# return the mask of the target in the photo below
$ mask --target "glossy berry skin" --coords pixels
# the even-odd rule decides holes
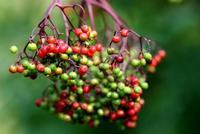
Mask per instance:
[[[32,51],[36,51],[37,49],[37,45],[34,43],[29,43],[27,47],[28,49],[28,50]]]
[[[86,93],[88,93],[90,90],[90,86],[85,85],[83,88],[83,92]]]
[[[44,72],[45,68],[46,67],[42,64],[38,64],[36,67],[39,73],[40,72]]]
[[[72,108],[75,109],[76,109],[81,105],[77,102],[73,102],[72,104]]]
[[[161,58],[165,58],[166,56],[166,52],[164,50],[160,50],[159,49],[158,54]]]
[[[56,43],[56,38],[54,36],[50,36],[47,38],[47,42],[50,44],[52,44]]]
[[[84,32],[79,28],[76,28],[74,31],[75,35],[78,36]]]
[[[89,27],[87,25],[83,25],[82,27],[81,25],[81,30],[85,33],[87,33],[89,31]]]
[[[80,53],[80,47],[76,46],[72,47],[72,49],[73,53],[78,54]]]
[[[127,37],[129,32],[129,30],[127,29],[123,29],[120,31],[120,35],[123,37]]]
[[[23,73],[24,69],[25,68],[21,65],[18,65],[17,68],[17,72],[19,73]]]
[[[116,58],[116,62],[121,63],[125,60],[124,59],[122,56],[117,56]]]
[[[62,44],[64,45],[60,45],[59,48],[59,52],[62,53],[66,53],[67,49],[68,49],[68,45],[66,44]]]
[[[89,50],[88,49],[87,47],[81,47],[81,54],[86,55],[87,55]]]
[[[13,65],[11,67],[10,65],[9,71],[12,73],[16,73],[17,71],[17,67]]]
[[[88,67],[85,65],[81,65],[78,70],[79,75],[81,76],[85,75],[88,71]]]
[[[113,35],[112,42],[117,43],[118,43],[122,40],[121,39],[119,36],[115,35],[114,37]]]
[[[79,37],[81,41],[86,41],[88,39],[88,35],[85,33],[81,33]]]
[[[38,99],[35,101],[35,105],[38,107],[40,107],[43,101],[44,100]]]
[[[14,45],[10,47],[10,52],[14,54],[17,53],[18,49],[16,45],[15,47]]]
[[[103,47],[102,44],[97,43],[95,46],[97,52],[98,50],[99,52],[102,51]]]
[[[96,47],[94,46],[90,46],[89,51],[91,53],[95,53],[96,51]]]

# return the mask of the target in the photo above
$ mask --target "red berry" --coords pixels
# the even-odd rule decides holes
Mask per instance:
[[[84,75],[88,72],[88,67],[85,65],[81,65],[78,70],[79,75],[83,76]]]
[[[38,64],[36,67],[39,73],[40,72],[44,72],[45,68],[46,67],[42,64]]]
[[[122,29],[120,32],[121,36],[123,37],[127,37],[129,32],[127,29]]]
[[[132,101],[131,100],[128,104],[129,109],[130,108],[134,108],[135,103]]]
[[[128,113],[129,116],[134,116],[136,113],[135,109],[129,109],[127,113]]]
[[[119,118],[124,116],[125,114],[123,110],[119,109],[118,111],[117,109],[117,117],[119,117]]]
[[[90,46],[89,51],[91,53],[95,53],[96,51],[96,47],[94,46]]]
[[[56,38],[54,36],[50,36],[47,38],[47,42],[50,44],[52,44],[56,43]]]
[[[140,84],[139,83],[139,82],[138,78],[133,76],[132,78],[131,76],[130,83],[132,86]]]
[[[79,107],[79,103],[77,102],[73,102],[72,104],[72,108],[75,109],[77,109]]]
[[[17,67],[17,71],[18,73],[22,73],[24,71],[24,67],[22,65],[18,65]]]
[[[87,110],[87,105],[88,107],[87,103],[83,103],[82,102],[81,107],[83,110]]]
[[[122,63],[124,60],[123,56],[118,56],[117,55],[116,60],[118,63]]]
[[[136,115],[132,116],[129,118],[133,121],[137,121],[138,120],[138,116]]]
[[[160,55],[157,55],[153,58],[158,62],[156,63],[160,63],[161,62],[161,58]]]
[[[139,97],[141,95],[134,92],[133,91],[130,95],[131,97],[135,99]]]
[[[90,86],[86,85],[83,87],[83,92],[86,93],[88,93],[90,90]]]
[[[55,108],[56,106],[56,111],[59,112],[61,112],[66,106],[66,105],[65,101],[61,101],[61,100],[57,102]]]
[[[118,36],[113,36],[112,41],[112,42],[117,43],[119,43],[121,40],[122,39]]]
[[[54,44],[48,44],[48,52],[50,53],[54,53],[56,50],[56,45]]]
[[[124,125],[129,128],[134,128],[136,125],[137,124],[133,121],[126,121]]]
[[[113,112],[110,114],[111,121],[112,119],[113,121],[117,119],[117,114]]]
[[[89,50],[87,50],[89,49],[85,47],[81,47],[81,54],[86,55],[87,55]]]
[[[83,25],[82,27],[81,25],[81,30],[85,33],[87,33],[89,31],[89,27],[87,25]]]
[[[41,58],[44,58],[46,55],[46,53],[45,53],[40,50],[39,50],[37,55]]]
[[[76,46],[73,46],[72,49],[73,53],[78,54],[80,53],[80,47]]]
[[[60,94],[60,99],[62,100],[66,99],[68,94],[67,93],[66,91],[62,91]]]
[[[88,39],[88,35],[85,33],[81,33],[79,37],[81,41],[86,41]]]
[[[57,42],[57,45],[64,45],[65,43],[65,41],[61,39],[57,40],[56,44]]]
[[[158,54],[161,58],[165,58],[166,56],[166,52],[164,50],[160,50],[159,49]]]
[[[126,101],[127,100],[123,99],[121,101],[121,106],[126,106]]]
[[[78,36],[83,33],[81,29],[80,28],[76,28],[74,31],[75,35]]]
[[[93,53],[89,51],[88,50],[87,56],[92,57],[93,57],[94,53]]]
[[[74,93],[77,89],[77,86],[75,85],[71,86],[70,88]]]
[[[38,107],[40,107],[43,101],[41,100],[43,99],[38,99],[35,101],[35,105]]]
[[[96,50],[100,52],[100,50],[101,52],[103,48],[102,44],[97,43],[95,46]]]
[[[67,49],[68,49],[68,45],[66,44],[62,44],[64,45],[59,45],[59,52],[62,53],[66,53]]]
[[[159,64],[158,63],[157,60],[153,58],[151,62],[150,66],[155,67]]]

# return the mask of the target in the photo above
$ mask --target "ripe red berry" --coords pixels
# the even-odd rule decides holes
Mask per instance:
[[[125,99],[122,99],[121,102],[121,106],[126,106],[126,102],[127,103]]]
[[[110,114],[111,121],[112,119],[113,121],[117,119],[117,114],[113,112]]]
[[[162,62],[161,61],[161,59],[160,55],[154,55],[156,56],[152,59],[155,59],[157,62],[158,63]]]
[[[66,105],[65,101],[61,100],[57,102],[55,106],[56,107],[56,111],[59,112],[61,112],[66,106]]]
[[[132,86],[140,84],[139,83],[139,82],[138,78],[133,76],[132,78],[131,76],[130,83]]]
[[[86,85],[83,87],[83,92],[86,93],[88,93],[90,90],[90,86]]]
[[[65,43],[65,41],[61,39],[59,39],[56,41],[57,45],[64,45]]]
[[[114,37],[113,35],[112,42],[117,43],[118,43],[122,40],[121,39],[120,37],[115,35]]]
[[[77,88],[77,86],[75,85],[71,86],[70,89],[74,92],[76,92]]]
[[[93,53],[89,51],[88,50],[87,56],[92,57],[94,56],[94,53]]]
[[[127,37],[129,32],[130,31],[126,29],[122,29],[120,32],[121,36],[123,37]]]
[[[83,25],[82,27],[81,25],[81,30],[85,33],[87,33],[89,31],[89,27],[87,25]]]
[[[68,95],[66,91],[62,91],[60,94],[60,99],[62,100],[66,99]]]
[[[56,38],[54,36],[50,36],[47,38],[47,42],[50,44],[52,44],[56,43]]]
[[[42,64],[38,64],[36,67],[39,73],[40,72],[44,72],[45,68],[46,67]]]
[[[134,92],[133,91],[130,95],[131,97],[135,99],[139,97],[141,95]]]
[[[98,43],[95,45],[96,50],[100,52],[100,50],[101,52],[103,48],[102,44]]]
[[[83,33],[81,29],[80,28],[76,28],[74,31],[75,35],[78,36]]]
[[[117,56],[116,58],[116,62],[121,63],[125,60],[124,59],[123,56]]]
[[[137,124],[133,121],[126,121],[124,125],[128,128],[134,128],[136,125]]]
[[[132,101],[131,100],[128,104],[129,109],[130,108],[134,108],[135,103]]]
[[[88,67],[85,65],[81,65],[78,70],[79,75],[81,76],[85,75],[88,71]]]
[[[68,45],[66,44],[62,44],[64,45],[59,45],[59,52],[62,53],[66,53],[67,49],[68,49]]]
[[[94,46],[90,46],[89,51],[91,53],[95,53],[96,51],[96,47]]]
[[[166,56],[166,52],[164,50],[160,50],[159,49],[158,54],[161,58],[165,58]]]
[[[35,101],[35,105],[38,107],[40,107],[43,101],[42,99],[38,99]]]
[[[75,109],[76,109],[81,105],[77,102],[73,102],[72,104],[72,108]]]
[[[121,118],[122,117],[125,115],[124,111],[120,109],[118,109],[117,112],[117,117]]]
[[[48,44],[48,52],[50,53],[54,53],[56,50],[56,45],[54,44]]]
[[[21,65],[18,65],[17,68],[17,72],[19,73],[23,73],[24,69],[25,68]]]
[[[155,67],[159,64],[158,63],[157,60],[153,58],[151,62],[150,66]]]
[[[73,53],[78,54],[80,53],[80,47],[76,46],[73,46],[72,49]]]
[[[86,55],[87,55],[89,50],[87,50],[89,49],[85,47],[81,47],[81,54]]]
[[[136,113],[137,112],[133,109],[129,109],[127,113],[128,113],[129,116],[134,116]]]
[[[39,50],[37,55],[41,58],[44,58],[46,55],[46,53],[45,53],[40,50]]]
[[[87,110],[88,105],[86,104],[88,103],[81,103],[81,107],[83,110]]]

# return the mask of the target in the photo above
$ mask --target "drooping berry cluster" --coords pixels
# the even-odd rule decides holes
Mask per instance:
[[[70,31],[66,41],[54,35],[48,36],[40,26],[39,39],[30,40],[21,53],[16,63],[9,68],[10,73],[18,73],[35,80],[39,74],[43,75],[54,83],[45,89],[41,98],[35,101],[36,106],[52,112],[57,115],[61,119],[67,122],[78,123],[86,123],[93,127],[97,126],[104,121],[110,121],[117,124],[123,128],[135,128],[139,112],[144,103],[144,99],[142,97],[143,91],[148,89],[149,86],[146,80],[147,71],[153,73],[156,67],[165,56],[166,54],[164,50],[159,50],[157,54],[153,57],[150,51],[143,48],[141,43],[139,47],[128,46],[131,44],[129,39],[131,38],[132,31],[123,27],[115,31],[115,34],[111,38],[110,46],[106,46],[102,40],[102,43],[98,42],[98,33],[88,25],[83,25],[78,28],[73,27]],[[18,49],[14,45],[10,49],[11,53],[16,53]],[[142,41],[142,37],[139,37],[140,41]]]

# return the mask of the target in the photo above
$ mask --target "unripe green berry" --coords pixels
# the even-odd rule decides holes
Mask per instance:
[[[67,54],[61,54],[60,56],[62,60],[68,60],[68,58],[69,58]]]
[[[87,107],[87,112],[91,113],[92,111],[93,113],[94,108],[93,110],[93,105],[89,104]]]
[[[36,69],[36,65],[34,63],[30,63],[28,66],[28,69],[31,70],[35,70]]]
[[[93,85],[97,85],[99,83],[98,79],[94,78],[91,80],[91,84]]]
[[[50,67],[51,70],[54,71],[57,69],[56,65],[55,64],[51,64]]]
[[[111,75],[110,75],[107,77],[108,81],[113,82],[114,82],[114,77]]]
[[[84,81],[82,80],[78,80],[77,85],[78,86],[80,87],[84,85]]]
[[[120,68],[116,67],[118,68],[114,68],[113,71],[113,73],[116,75],[121,72]]]
[[[17,46],[14,45],[10,47],[10,52],[14,54],[15,54],[19,51],[18,50]]]
[[[116,89],[117,87],[117,83],[113,82],[111,83],[110,84],[110,88],[112,89]]]
[[[79,60],[79,59],[78,55],[74,54],[73,56],[72,54],[72,59],[76,62],[80,61]]]
[[[28,67],[29,65],[29,61],[25,59],[22,60],[22,64],[24,67]]]
[[[80,63],[84,65],[86,65],[88,63],[88,59],[85,57],[84,57],[80,59]]]
[[[120,99],[117,99],[112,101],[113,104],[118,106],[119,104],[120,106]]]
[[[113,92],[112,94],[112,98],[117,99],[119,96],[117,92]]]
[[[51,69],[49,67],[45,67],[44,72],[44,74],[49,75],[51,74]]]
[[[141,93],[142,92],[142,88],[140,86],[136,86],[135,85],[134,90],[136,93]]]
[[[89,60],[88,60],[87,64],[89,67],[93,66],[93,61]]]
[[[29,43],[27,47],[29,51],[36,51],[37,49],[37,45],[34,43]]]
[[[79,94],[83,94],[83,89],[79,87],[77,90],[78,95]]]
[[[103,69],[106,70],[108,70],[110,66],[108,63],[104,63],[103,65]]]
[[[118,89],[120,90],[124,90],[125,86],[126,85],[122,82],[118,83]]]
[[[69,75],[70,78],[73,79],[77,78],[77,73],[75,72],[70,72]]]
[[[61,76],[61,79],[65,81],[67,81],[69,77],[67,73],[63,73]]]
[[[142,89],[148,89],[149,86],[147,82],[141,82],[140,85]]]
[[[70,47],[69,46],[66,52],[67,54],[71,54],[72,52],[72,48]]]
[[[106,94],[110,91],[109,90],[108,88],[102,88],[101,92],[102,91],[105,95]]]
[[[153,60],[152,59],[152,55],[148,52],[144,53],[144,58],[149,61]]]
[[[103,116],[104,115],[104,111],[102,109],[98,109],[97,112],[99,116]]]
[[[138,67],[140,64],[140,60],[136,59],[134,59],[131,61],[131,65],[134,67]]]
[[[146,60],[144,58],[140,60],[140,64],[143,66],[147,65],[146,64]]]
[[[126,94],[130,94],[131,92],[131,88],[127,86],[125,88],[124,86],[124,91]]]

